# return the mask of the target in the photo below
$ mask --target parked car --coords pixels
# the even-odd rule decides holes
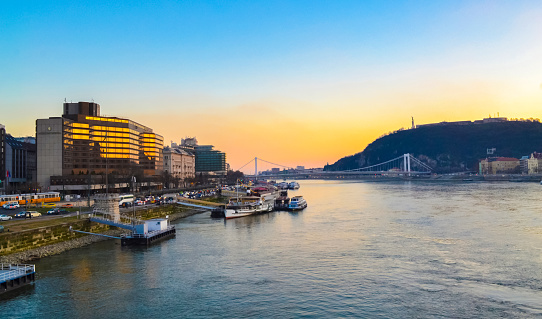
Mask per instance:
[[[136,200],[135,203],[136,206],[141,206],[145,205],[145,202],[141,200]]]
[[[3,203],[2,208],[7,209],[9,208],[7,207],[13,204],[15,204],[18,202],[8,202],[4,204]]]
[[[38,217],[42,216],[42,214],[36,211],[22,211],[14,215],[15,218],[27,218]]]
[[[57,215],[61,214],[70,213],[66,210],[64,209],[54,208],[56,209],[49,210],[47,213],[47,215]]]
[[[18,213],[17,213],[12,217],[16,218],[25,218],[26,216],[26,211],[22,211]]]
[[[17,203],[11,203],[3,205],[3,208],[6,209],[10,210],[17,209],[21,206]]]
[[[0,220],[2,221],[6,221],[12,219],[12,217],[7,215],[2,215],[4,214],[0,215]]]
[[[36,217],[41,217],[42,215],[42,214],[36,211],[27,211],[26,213],[28,214],[29,213],[31,218]]]

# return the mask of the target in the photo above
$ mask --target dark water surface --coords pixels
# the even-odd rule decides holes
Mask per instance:
[[[38,276],[34,286],[0,297],[0,318],[388,318],[458,318],[533,317],[542,316],[542,206],[540,201],[542,185],[527,183],[367,183],[316,181],[300,181],[301,188],[289,194],[303,194],[310,206],[298,213],[280,212],[225,221],[210,219],[207,212],[177,222],[177,237],[149,248],[123,248],[117,240],[99,243],[40,260],[36,265]]]

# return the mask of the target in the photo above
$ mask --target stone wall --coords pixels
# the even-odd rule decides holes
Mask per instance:
[[[7,232],[0,234],[0,256],[40,247],[57,243],[78,238],[87,235],[69,231],[69,227],[71,226],[76,230],[99,233],[108,230],[110,226],[91,222],[87,219],[83,220],[71,222],[49,227],[43,227],[35,229],[13,233]]]

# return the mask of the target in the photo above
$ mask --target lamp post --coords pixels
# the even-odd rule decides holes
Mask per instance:
[[[132,200],[133,214],[133,222],[135,225],[135,220],[136,216],[135,211],[135,197],[133,201]],[[135,194],[135,190],[136,178],[135,176],[132,176],[132,186],[133,194]]]

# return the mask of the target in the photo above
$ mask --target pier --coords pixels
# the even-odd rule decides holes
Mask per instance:
[[[17,288],[30,283],[35,280],[35,265],[30,265],[4,264],[0,264],[0,294]]]
[[[166,215],[166,219],[160,219],[142,220],[132,217],[120,215],[118,204],[118,195],[109,194],[104,196],[97,196],[95,199],[96,206],[94,212],[89,217],[90,221],[108,225],[131,231],[131,233],[120,236],[122,246],[135,245],[150,245],[164,239],[175,237],[176,233],[175,226],[170,225]],[[101,218],[97,214],[104,214]],[[127,223],[122,221],[129,221]]]

